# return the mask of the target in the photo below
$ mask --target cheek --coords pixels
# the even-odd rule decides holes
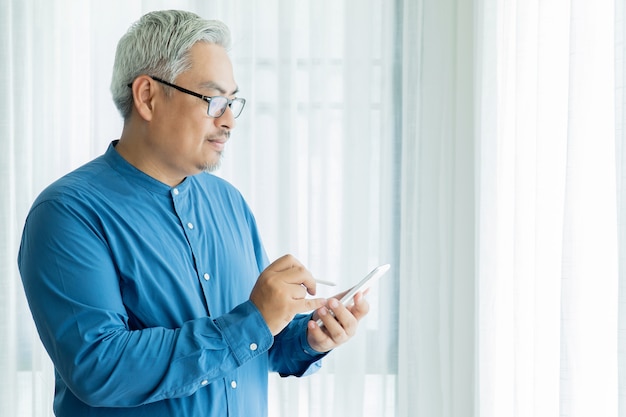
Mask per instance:
[[[170,125],[169,133],[178,141],[189,145],[203,141],[208,135],[209,128],[207,127],[206,120],[199,118],[190,118],[189,115],[185,116],[181,114],[179,118],[173,121]]]

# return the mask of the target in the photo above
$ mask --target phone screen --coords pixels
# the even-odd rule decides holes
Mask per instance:
[[[359,292],[364,291],[370,287],[383,275],[390,269],[390,264],[383,264],[385,265],[378,266],[367,275],[347,293],[341,298],[340,302],[347,306],[351,303],[354,296]]]
[[[347,292],[339,301],[345,306],[349,306],[353,299],[356,294],[360,292],[364,291],[370,287],[383,275],[390,269],[390,264],[385,264],[379,266],[374,269],[368,274],[358,283]],[[324,325],[321,319],[316,322],[320,326]]]

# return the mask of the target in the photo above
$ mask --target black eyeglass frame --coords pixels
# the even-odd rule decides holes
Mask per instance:
[[[209,117],[218,118],[222,116],[226,111],[226,107],[230,107],[232,111],[232,103],[238,103],[242,104],[237,113],[233,112],[233,117],[236,118],[241,114],[245,106],[246,100],[243,98],[239,98],[239,97],[232,99],[222,96],[206,96],[179,86],[154,76],[149,77],[158,82],[173,88],[181,92],[188,94],[206,101],[208,105],[207,110],[207,114]],[[211,105],[211,101],[217,98],[220,98],[226,100],[226,106],[224,106],[219,114],[210,114]],[[132,83],[129,83],[127,86],[132,87]]]

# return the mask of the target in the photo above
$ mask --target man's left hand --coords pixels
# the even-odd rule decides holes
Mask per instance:
[[[307,339],[310,346],[319,353],[327,352],[346,342],[356,334],[359,321],[369,312],[369,305],[363,293],[358,293],[354,298],[354,303],[350,307],[346,307],[338,301],[338,297],[329,299],[327,305],[320,308],[314,314],[313,319],[309,321],[308,326]],[[324,325],[320,327],[316,322],[320,318]],[[331,309],[333,314],[328,310]]]

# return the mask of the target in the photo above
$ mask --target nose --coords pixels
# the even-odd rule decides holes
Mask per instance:
[[[234,128],[236,123],[230,106],[226,106],[226,108],[224,112],[221,116],[214,119],[215,124],[219,127],[230,130]]]

